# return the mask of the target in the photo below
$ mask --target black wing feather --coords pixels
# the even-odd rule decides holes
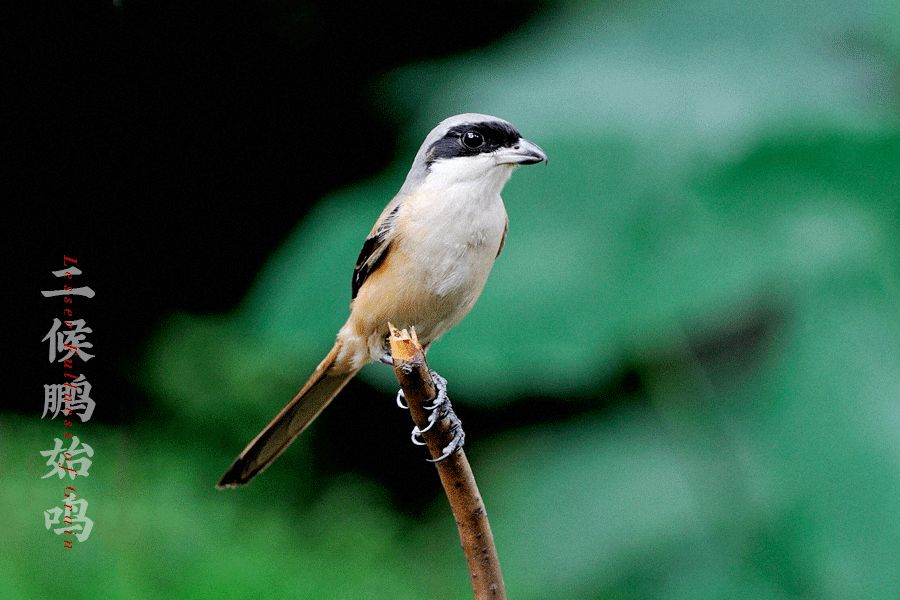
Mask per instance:
[[[371,274],[376,271],[386,257],[390,247],[390,242],[386,240],[392,228],[394,219],[399,211],[401,205],[397,205],[389,214],[378,228],[373,236],[368,237],[365,241],[359,255],[354,269],[351,288],[352,288],[351,300],[356,298],[359,290]]]
[[[389,248],[386,247],[374,260],[370,260],[373,254],[381,249],[382,244],[378,236],[373,236],[366,239],[358,258],[353,274],[351,299],[355,299],[359,290],[370,274],[378,268],[384,259]]]

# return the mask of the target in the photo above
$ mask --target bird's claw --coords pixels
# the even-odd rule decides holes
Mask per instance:
[[[435,463],[445,460],[464,445],[465,435],[460,420],[452,409],[452,407],[449,407],[446,416],[450,419],[451,423],[448,431],[453,435],[452,440],[443,450],[441,456],[435,459],[426,459],[430,462]]]
[[[404,393],[402,389],[399,389],[396,398],[396,403],[398,407],[404,410],[408,410],[408,406],[405,402],[405,397]]]
[[[418,427],[414,427],[411,434],[411,440],[414,445],[421,446],[425,446],[426,442],[422,441],[420,438],[421,433],[424,432],[418,429]]]
[[[427,410],[434,410],[446,403],[449,403],[449,399],[447,393],[447,381],[436,372],[432,370],[430,373],[434,382],[437,394],[433,404],[429,406],[422,406]]]
[[[422,434],[432,429],[437,422],[446,417],[450,420],[449,431],[453,437],[450,443],[444,448],[440,457],[427,460],[434,463],[443,461],[463,446],[465,437],[460,420],[452,409],[447,392],[447,381],[434,370],[430,371],[437,392],[433,404],[422,407],[430,412],[428,416],[428,424],[423,430],[416,426],[412,429],[411,440],[413,444],[421,446],[427,445],[422,439]],[[405,401],[405,396],[402,389],[398,391],[396,399],[397,405],[404,409],[409,409]]]

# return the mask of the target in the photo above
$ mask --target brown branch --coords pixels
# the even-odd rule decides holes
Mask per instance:
[[[467,563],[476,600],[505,600],[506,594],[498,557],[485,508],[468,461],[461,447],[444,460],[435,463],[442,484],[455,519]],[[396,375],[406,398],[413,421],[421,431],[429,426],[427,405],[436,397],[436,389],[427,364],[424,351],[416,338],[415,329],[399,331],[389,324],[391,354]],[[451,419],[444,417],[429,430],[421,435],[433,459],[440,457],[453,438]]]

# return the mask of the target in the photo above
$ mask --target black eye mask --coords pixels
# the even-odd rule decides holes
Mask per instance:
[[[453,127],[445,135],[430,146],[426,155],[426,163],[429,168],[436,160],[475,155],[493,152],[500,148],[514,146],[519,140],[521,136],[515,128],[504,122],[492,121],[479,123],[464,124]],[[478,145],[480,135],[481,143]]]

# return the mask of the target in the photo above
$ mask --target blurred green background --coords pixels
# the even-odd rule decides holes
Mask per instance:
[[[900,125],[900,10],[890,1],[793,3],[760,0],[752,3],[689,2],[551,3],[512,33],[476,50],[402,66],[376,81],[369,108],[403,125],[395,159],[384,172],[324,196],[264,264],[240,304],[228,313],[175,313],[159,324],[127,374],[150,398],[130,425],[85,424],[98,458],[82,485],[96,531],[77,551],[63,555],[38,520],[50,503],[37,450],[4,467],[1,501],[11,519],[0,569],[5,598],[466,598],[471,592],[453,521],[432,468],[407,440],[409,417],[393,407],[396,383],[389,369],[373,365],[274,466],[245,490],[218,493],[212,485],[243,446],[285,402],[326,352],[348,312],[350,271],[368,227],[400,185],[421,139],[440,118],[473,110],[505,117],[548,152],[550,165],[518,170],[503,193],[511,221],[509,239],[476,309],[429,353],[430,364],[449,380],[450,395],[468,431],[467,450],[486,502],[511,598],[630,598],[875,599],[900,597]],[[30,450],[47,438],[47,426],[32,416],[3,416],[2,446]]]

